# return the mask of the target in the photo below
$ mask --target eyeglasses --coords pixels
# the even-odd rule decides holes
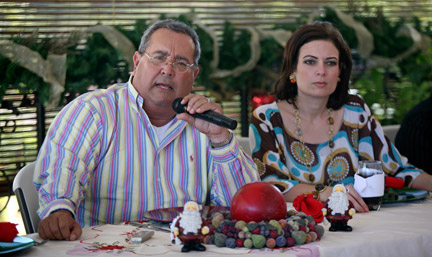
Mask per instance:
[[[163,67],[164,65],[169,64],[173,67],[174,70],[178,72],[183,73],[187,72],[195,64],[189,64],[181,60],[173,62],[167,62],[167,56],[161,55],[153,56],[153,57],[148,55],[145,51],[144,53],[152,64],[159,67]]]

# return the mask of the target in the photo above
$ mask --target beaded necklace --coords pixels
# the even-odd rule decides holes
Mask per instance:
[[[310,160],[308,163],[306,158],[307,156],[306,152],[307,154],[305,143],[303,139],[303,134],[301,128],[301,120],[299,115],[299,111],[297,107],[297,98],[295,98],[295,103],[293,104],[295,120],[296,125],[297,129],[297,134],[302,150],[302,154],[305,161],[304,165],[305,165],[309,172],[308,180],[313,183],[315,181],[315,177],[312,173],[311,166],[312,166],[313,158],[310,158]],[[327,168],[327,172],[329,175],[330,180],[329,182],[332,180],[330,170],[334,163],[333,149],[335,145],[333,138],[334,137],[333,132],[334,123],[333,114],[333,110],[330,108],[328,108],[327,111],[329,115],[328,122],[329,126],[329,130],[328,132],[330,139],[328,144],[330,149],[330,162]]]

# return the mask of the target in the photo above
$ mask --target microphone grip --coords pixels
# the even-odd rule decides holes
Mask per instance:
[[[223,115],[214,111],[209,110],[205,112],[192,114],[193,117],[201,119],[220,126],[233,130],[237,127],[237,121],[229,117]]]
[[[237,127],[237,121],[229,117],[225,116],[224,115],[211,110],[209,110],[202,113],[189,114],[192,116],[196,118],[198,118],[223,127],[233,130]],[[176,112],[180,114],[181,113],[186,112],[186,106],[181,104],[182,98],[177,98],[172,102],[172,107]]]

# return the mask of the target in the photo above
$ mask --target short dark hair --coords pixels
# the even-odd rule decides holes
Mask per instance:
[[[185,34],[191,37],[193,41],[195,47],[194,52],[194,66],[198,68],[198,64],[201,52],[199,40],[198,36],[194,29],[193,29],[184,23],[180,21],[171,19],[161,20],[157,21],[145,30],[142,36],[140,44],[138,50],[139,53],[143,54],[150,43],[150,39],[153,33],[157,30],[163,28],[169,29],[175,32]]]
[[[342,107],[346,102],[348,98],[349,83],[352,67],[352,58],[350,50],[339,31],[329,22],[314,22],[314,23],[300,26],[291,36],[285,46],[283,60],[280,77],[276,83],[274,93],[279,100],[286,100],[293,105],[297,94],[297,83],[291,83],[289,76],[296,70],[298,62],[300,48],[305,44],[317,40],[329,40],[338,49],[339,53],[340,80],[334,92],[330,96],[327,104],[327,108],[338,109]]]

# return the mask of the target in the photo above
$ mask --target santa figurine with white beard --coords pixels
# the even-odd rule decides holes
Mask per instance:
[[[346,188],[343,184],[338,184],[333,187],[333,191],[331,195],[327,201],[326,201],[322,210],[324,217],[332,224],[328,231],[352,231],[352,227],[347,225],[348,221],[353,218],[351,217],[355,214],[355,210],[352,203],[348,200]]]
[[[182,252],[188,252],[191,250],[202,251],[206,250],[205,246],[201,244],[204,235],[208,234],[210,230],[208,226],[206,226],[206,221],[201,217],[200,212],[199,206],[196,202],[190,201],[185,204],[185,205],[182,213],[174,219],[171,226],[172,238],[174,241],[178,242],[177,238],[183,243]]]

